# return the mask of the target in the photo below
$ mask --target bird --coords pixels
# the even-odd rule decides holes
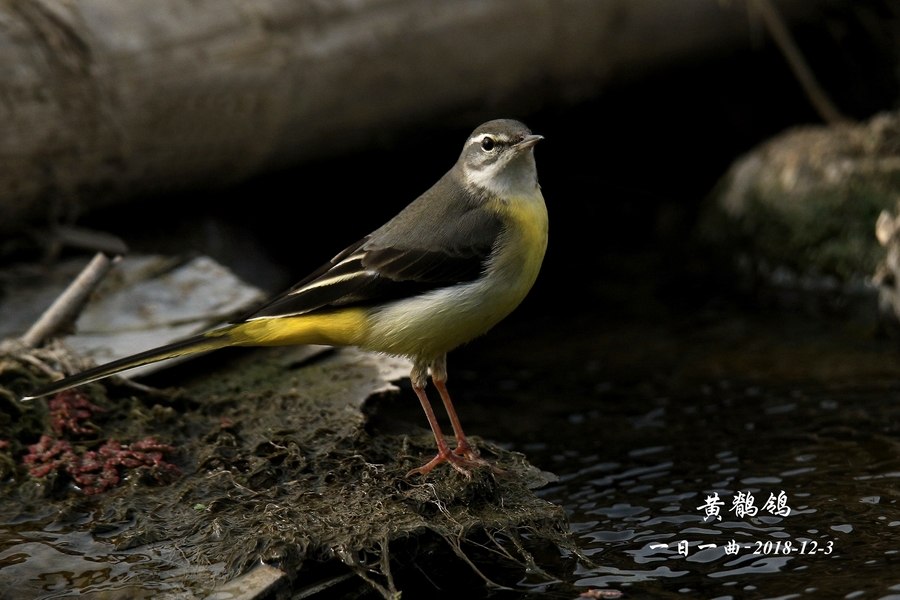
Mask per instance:
[[[533,147],[544,137],[533,133],[522,122],[501,118],[481,124],[469,136],[456,163],[443,177],[384,225],[345,249],[291,288],[269,300],[249,316],[203,334],[107,363],[43,386],[21,400],[31,400],[94,381],[139,366],[171,358],[232,346],[256,346],[310,344],[349,346],[412,359],[410,379],[434,435],[438,451],[433,459],[406,475],[424,475],[445,462],[468,478],[472,468],[490,467],[464,434],[447,388],[447,353],[483,334],[512,312],[528,294],[540,271],[548,242],[548,214],[537,176]],[[426,392],[429,374],[446,410],[457,440],[452,450],[442,432]]]

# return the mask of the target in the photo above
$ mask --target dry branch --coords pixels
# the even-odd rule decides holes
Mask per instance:
[[[819,115],[826,123],[831,124],[845,123],[851,120],[842,114],[818,82],[809,65],[793,38],[788,28],[778,10],[770,0],[753,0],[754,7],[761,15],[768,31],[779,48],[810,102]]]
[[[21,338],[22,343],[29,347],[33,347],[64,329],[71,328],[93,291],[109,271],[121,257],[109,258],[102,253],[98,253],[79,275],[42,315],[39,319]]]

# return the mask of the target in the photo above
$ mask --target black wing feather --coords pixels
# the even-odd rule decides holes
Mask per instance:
[[[491,248],[483,248],[468,255],[455,256],[448,253],[390,247],[367,252],[362,261],[363,266],[395,281],[413,280],[411,281],[442,283],[474,280],[481,274],[485,257],[489,254]]]

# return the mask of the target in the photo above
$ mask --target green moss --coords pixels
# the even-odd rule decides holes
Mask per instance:
[[[749,246],[754,254],[774,264],[785,264],[801,272],[814,272],[831,273],[846,279],[855,275],[871,273],[884,253],[874,236],[874,224],[883,209],[893,209],[896,202],[896,194],[886,182],[870,181],[855,176],[849,180],[846,187],[820,192],[797,198],[773,197],[769,191],[761,192],[757,187],[748,194],[745,211],[737,221],[736,227],[744,245]]]

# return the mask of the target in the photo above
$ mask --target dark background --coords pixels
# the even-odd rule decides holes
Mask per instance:
[[[615,253],[659,252],[658,266],[674,288],[712,287],[698,296],[721,293],[720,281],[703,280],[707,253],[692,254],[691,232],[698,210],[715,184],[735,158],[766,139],[796,125],[821,123],[777,48],[762,38],[752,48],[711,56],[618,80],[590,102],[571,106],[553,106],[525,114],[485,114],[483,118],[517,117],[546,138],[536,149],[540,179],[550,213],[551,231],[547,257],[537,285],[520,311],[583,306],[592,301],[593,282],[604,277],[604,266]],[[382,147],[260,176],[233,188],[156,197],[82,216],[80,224],[121,235],[134,251],[207,252],[250,281],[275,294],[393,216],[440,177],[455,162],[463,141],[479,121],[473,120],[469,128],[444,128],[440,119],[431,125],[399,133]],[[860,120],[896,106],[897,94],[898,25],[895,3],[859,2],[797,27],[792,32],[823,87],[844,114]],[[692,281],[700,264],[701,282]]]

